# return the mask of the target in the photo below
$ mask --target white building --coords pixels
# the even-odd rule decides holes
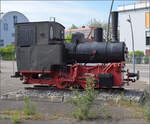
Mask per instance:
[[[27,22],[29,21],[26,16],[21,13],[16,11],[10,11],[12,12],[3,13],[5,14],[1,15],[0,24],[0,46],[5,46],[10,45],[13,41],[14,43],[15,38],[14,40],[15,36],[15,24],[21,22]]]
[[[121,6],[118,7],[119,16],[120,28],[120,39],[121,41],[125,41],[129,49],[129,51],[132,51],[132,42],[131,27],[129,21],[126,20],[129,20],[129,15],[131,18],[131,22],[133,26],[134,42],[135,46],[135,50],[141,50],[147,53],[150,53],[150,19],[150,3],[149,1],[145,2],[141,1],[140,3],[140,1],[135,4],[131,5]]]

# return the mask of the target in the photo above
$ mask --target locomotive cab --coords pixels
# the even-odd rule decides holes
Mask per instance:
[[[16,55],[18,71],[29,71],[27,70],[34,71],[50,71],[53,64],[54,65],[64,65],[64,59],[63,61],[64,52],[65,48],[63,43],[64,41],[64,31],[65,27],[60,24],[56,22],[31,22],[27,23],[22,23],[16,24]]]

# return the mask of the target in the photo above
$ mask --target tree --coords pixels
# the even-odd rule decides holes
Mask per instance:
[[[91,19],[88,23],[88,26],[91,27],[103,27],[103,23],[100,22],[102,21],[99,21],[94,18],[95,19]]]
[[[87,24],[88,27],[99,27],[103,28],[103,37],[105,41],[107,38],[107,25],[109,25],[105,22],[101,22],[100,20],[96,20],[95,18],[93,19],[91,19]],[[111,42],[111,40],[112,32],[111,27],[110,25],[110,35],[109,38]]]
[[[72,33],[70,29],[69,34],[70,35],[65,35],[65,42],[70,43],[72,40],[71,41],[72,37]]]
[[[144,56],[144,52],[139,50],[137,50],[134,52],[136,58],[137,57],[143,57]],[[130,52],[129,56],[132,57],[133,52]]]
[[[76,25],[72,24],[71,29],[78,29],[78,27]]]

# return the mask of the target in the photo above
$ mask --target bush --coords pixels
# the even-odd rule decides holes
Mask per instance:
[[[11,45],[7,46],[3,48],[0,49],[0,53],[2,57],[3,60],[15,60],[15,49],[14,45]]]
[[[90,78],[87,78],[86,82],[87,80],[87,82],[84,94],[82,95],[80,95],[80,92],[76,90],[73,91],[73,92],[75,96],[76,97],[72,98],[72,103],[75,109],[75,112],[72,113],[73,117],[80,120],[84,120],[89,119],[91,114],[90,115],[90,110],[94,101],[96,97],[97,92],[95,90],[94,81],[93,77],[88,77]]]
[[[36,105],[35,104],[31,104],[30,101],[30,99],[26,96],[24,96],[24,100],[25,104],[24,109],[24,114],[29,115],[35,115],[36,113]]]
[[[149,64],[150,58],[150,54],[148,54],[144,56],[144,62],[145,64]]]

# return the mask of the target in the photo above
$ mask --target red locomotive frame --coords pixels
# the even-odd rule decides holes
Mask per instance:
[[[129,84],[129,81],[131,81],[131,79],[129,79],[130,75],[127,69],[126,73],[127,71],[127,79],[124,79],[124,72],[126,72],[121,70],[123,70],[125,65],[124,62],[120,62],[122,63],[111,63],[107,65],[97,65],[91,66],[75,64],[72,66],[66,66],[68,71],[23,71],[19,72],[19,74],[22,78],[23,77],[24,82],[30,84],[46,84],[51,86],[56,84],[57,88],[64,88],[73,86],[78,85],[76,86],[81,86],[82,88],[86,88],[86,81],[85,79],[89,76],[93,76],[95,80],[95,82],[98,81],[98,74],[112,74],[113,76],[113,86],[111,87],[120,87],[124,85],[125,83]],[[43,75],[44,74],[48,75],[52,78],[49,79],[41,78],[35,78],[34,79],[33,74]],[[102,88],[99,83],[94,83],[96,84],[96,88]],[[103,83],[102,81],[101,83]]]

